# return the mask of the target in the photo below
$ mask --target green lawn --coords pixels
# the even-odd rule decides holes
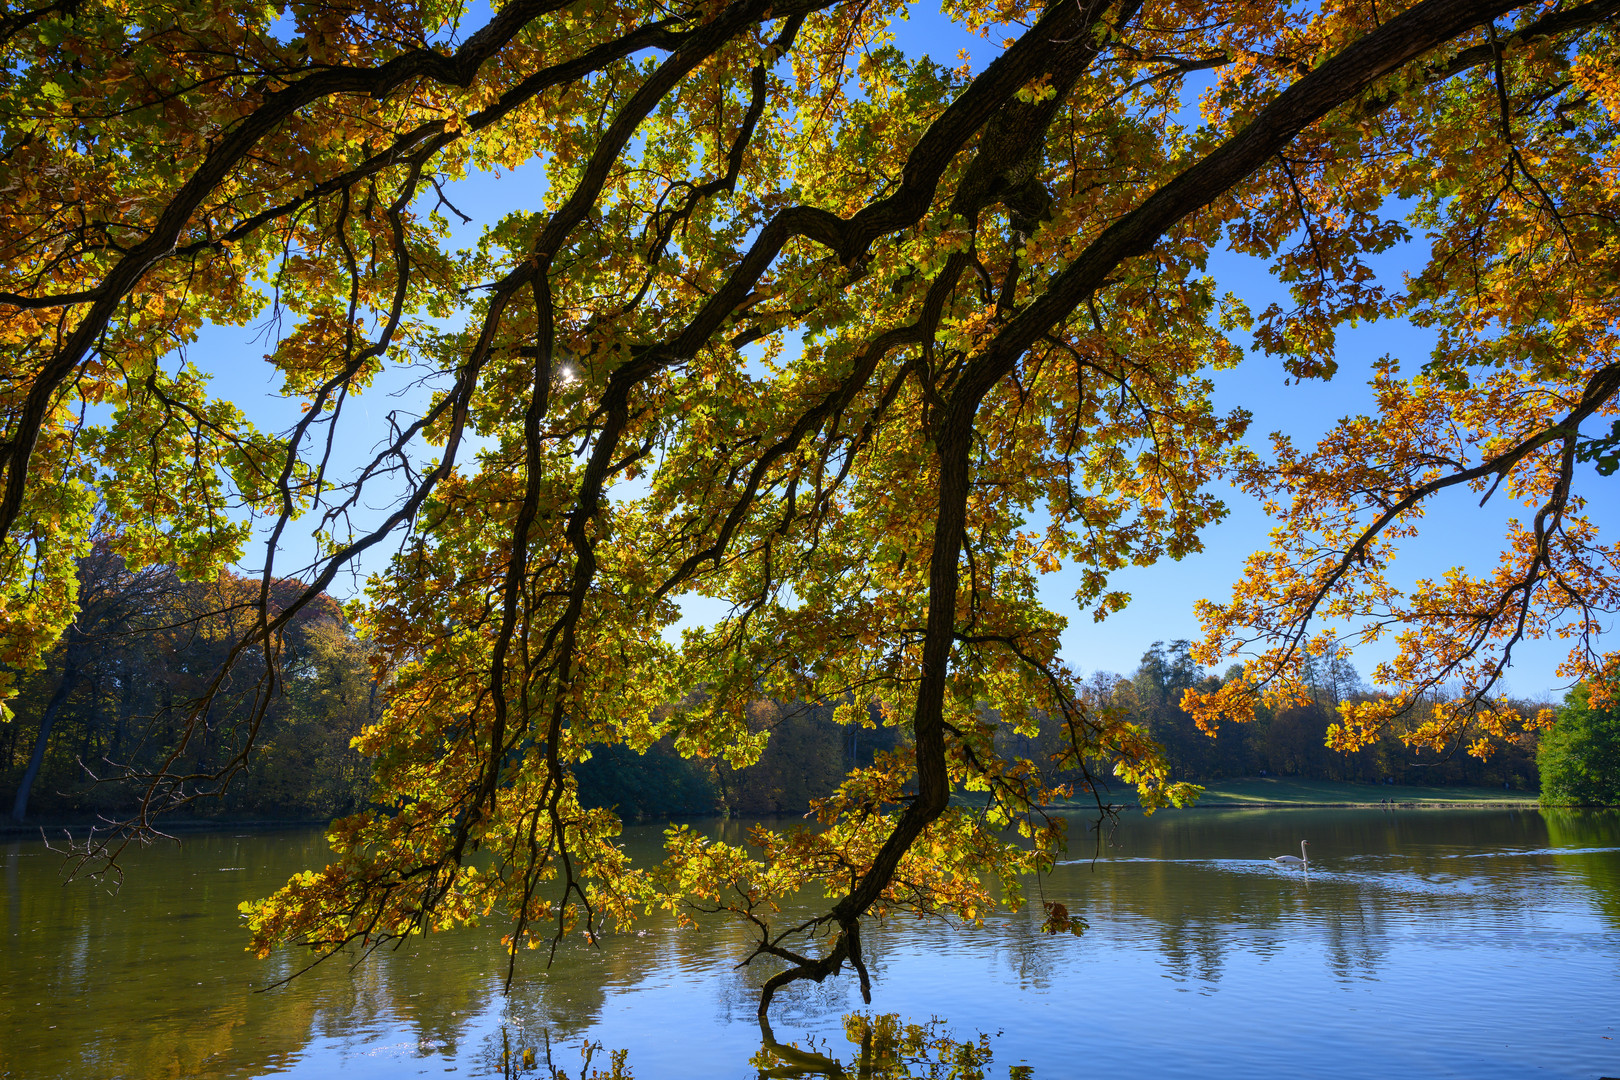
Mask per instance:
[[[1497,788],[1394,785],[1271,778],[1245,778],[1207,782],[1197,804],[1202,806],[1267,805],[1289,806],[1322,805],[1378,805],[1387,800],[1400,804],[1534,804],[1537,793],[1520,790],[1505,790]]]

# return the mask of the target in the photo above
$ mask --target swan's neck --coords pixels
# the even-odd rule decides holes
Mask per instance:
[[[1308,853],[1306,845],[1306,842],[1302,841],[1301,848],[1301,862],[1308,862]]]

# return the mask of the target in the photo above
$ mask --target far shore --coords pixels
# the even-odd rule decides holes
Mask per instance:
[[[1286,808],[1490,808],[1494,809],[1537,808],[1538,791],[1460,786],[1434,786],[1325,781],[1274,777],[1249,777],[1236,779],[1193,781],[1205,789],[1195,803],[1183,809]],[[1068,801],[1057,808],[1094,809],[1097,803],[1082,796]],[[1119,799],[1130,796],[1129,788],[1117,788],[1103,797],[1106,803],[1110,794]],[[1136,806],[1134,801],[1113,803],[1120,808]]]
[[[264,831],[326,827],[331,818],[191,818],[179,819],[159,818],[154,823],[157,834],[236,831]],[[47,839],[61,838],[65,832],[80,840],[93,828],[102,832],[111,832],[111,822],[105,818],[87,817],[44,818],[19,823],[9,817],[0,818],[0,836],[22,836],[38,837],[43,830]]]
[[[1539,793],[1533,790],[1454,786],[1428,786],[1324,781],[1269,777],[1208,781],[1196,805],[1225,807],[1259,805],[1270,806],[1308,806],[1373,807],[1394,805],[1404,807],[1536,807]]]
[[[1202,781],[1203,793],[1188,809],[1280,808],[1334,808],[1521,809],[1538,807],[1537,791],[1457,786],[1432,786],[1325,781],[1270,777]],[[160,833],[188,833],[233,831],[261,831],[323,827],[329,823],[325,818],[228,818],[159,819],[156,826]],[[19,824],[8,818],[0,818],[0,836],[38,836],[43,829],[47,837],[61,837],[65,830],[81,840],[91,827],[107,829],[108,821],[92,817],[46,819]],[[1103,803],[1118,809],[1134,808],[1130,789],[1122,785],[1103,793]],[[1095,810],[1098,803],[1082,795],[1050,807],[1062,810]]]

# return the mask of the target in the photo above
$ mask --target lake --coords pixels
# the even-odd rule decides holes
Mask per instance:
[[[1071,823],[1071,856],[1041,886],[1091,925],[1081,938],[1042,936],[1035,912],[1003,913],[974,928],[894,919],[863,932],[875,981],[873,1006],[863,1007],[851,977],[784,990],[772,1010],[774,1040],[857,1070],[861,1012],[990,1049],[985,1077],[1452,1077],[1620,1077],[1620,814],[1523,810],[1207,809],[1124,816],[1098,847],[1083,815]],[[337,958],[279,990],[255,991],[288,971],[296,957],[249,958],[235,906],[326,860],[318,831],[194,835],[132,854],[118,893],[84,881],[61,884],[61,857],[34,840],[0,837],[0,1077],[345,1077],[549,1075],[520,1070],[525,1046],[578,1080],[584,1045],[593,1045],[590,1070],[607,1072],[615,1049],[638,1080],[802,1075],[809,1058],[766,1050],[754,1014],[763,969],[737,970],[748,938],[723,921],[681,931],[655,916],[593,948],[565,945],[549,972],[542,951],[524,956],[511,995],[501,993],[505,962],[494,930],[434,935],[356,966]],[[1300,838],[1312,841],[1309,875],[1264,861],[1299,849]],[[628,828],[626,845],[650,855],[659,843],[659,827]],[[912,1041],[915,1058],[950,1056],[954,1043],[930,1050]],[[710,822],[710,831],[739,838],[737,822]]]

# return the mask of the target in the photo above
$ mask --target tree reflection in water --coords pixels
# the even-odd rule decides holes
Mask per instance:
[[[833,1054],[833,1047],[811,1036],[802,1047],[797,1041],[784,1044],[777,1039],[767,1017],[760,1015],[761,1047],[749,1060],[760,1078],[804,1078],[816,1076],[852,1080],[983,1080],[992,1057],[991,1035],[981,1032],[974,1041],[957,1039],[940,1016],[923,1023],[902,1022],[898,1013],[872,1015],[855,1011],[843,1017],[843,1032],[856,1050],[848,1064]],[[483,1065],[489,1074],[511,1080],[633,1080],[627,1050],[604,1051],[603,1044],[585,1038],[578,1047],[578,1070],[572,1073],[561,1061],[570,1055],[560,1047],[554,1046],[546,1030],[536,1034],[502,1025],[498,1043],[486,1047]],[[1033,1080],[1028,1066],[1014,1065],[1008,1071],[1013,1080]]]
[[[1201,1073],[1211,1079],[1283,1074],[1298,1040],[1339,1040],[1399,1076],[1452,1075],[1465,1057],[1494,1075],[1615,1075],[1612,988],[1620,941],[1620,814],[1588,811],[1351,811],[1322,808],[1286,811],[1206,810],[1123,820],[1095,862],[1088,844],[1043,879],[1044,896],[1084,915],[1092,927],[1082,938],[1042,934],[1039,908],[949,927],[888,918],[865,933],[882,1008],[919,1020],[939,1012],[966,1034],[997,1032],[995,1077],[1008,1075],[1002,1058],[1026,1059],[1046,1077],[1071,1074],[1073,1040],[1084,1039],[1093,1071],[1123,1074],[1191,1071],[1198,1047],[1220,1046],[1228,1055]],[[336,961],[268,994],[253,993],[301,963],[289,952],[261,965],[243,953],[235,903],[325,855],[320,833],[189,834],[183,846],[146,849],[119,894],[59,884],[57,858],[32,839],[0,838],[0,1076],[225,1078],[282,1074],[384,1080],[443,1071],[542,1080],[613,1075],[612,1049],[629,1048],[620,1073],[655,1080],[796,1076],[860,1076],[867,1033],[866,1070],[872,1077],[973,1076],[953,1043],[907,1057],[900,1021],[846,1028],[847,986],[800,986],[777,1039],[760,1039],[756,1017],[759,969],[736,968],[750,941],[719,919],[676,928],[661,913],[596,948],[567,946],[549,971],[537,962],[503,995],[504,954],[497,933],[431,934],[356,967]],[[1089,1009],[1054,1026],[1041,1018],[1068,997],[1077,972],[1109,988]],[[1265,857],[1310,836],[1311,875],[1279,871]],[[663,833],[655,824],[626,829],[626,846],[654,859]],[[1354,1041],[1373,1028],[1385,1034],[1374,1049]],[[1592,1045],[1553,1033],[1580,1028]],[[735,838],[739,823],[712,822]]]
[[[1578,875],[1588,887],[1594,906],[1610,925],[1620,931],[1620,862],[1613,857],[1615,839],[1620,833],[1620,811],[1548,809],[1540,811],[1547,824],[1549,850],[1554,864]]]
[[[848,1066],[828,1053],[817,1052],[813,1039],[809,1049],[777,1041],[767,1017],[760,1015],[762,1047],[750,1060],[760,1077],[794,1078],[816,1076],[862,1080],[982,1080],[993,1056],[989,1034],[981,1033],[972,1042],[955,1038],[942,1018],[934,1017],[924,1024],[902,1023],[898,1013],[872,1015],[859,1012],[845,1014],[842,1027],[849,1042],[859,1048]],[[1019,1080],[1029,1080],[1028,1068],[1013,1066],[1010,1074]]]
[[[503,1025],[500,1031],[500,1046],[486,1051],[484,1064],[489,1073],[505,1080],[619,1080],[634,1080],[628,1062],[628,1050],[620,1049],[604,1052],[604,1044],[586,1039],[578,1047],[579,1061],[577,1072],[571,1074],[559,1061],[566,1053],[562,1048],[553,1046],[548,1033],[542,1031],[538,1044],[520,1029],[515,1039],[509,1028]]]

